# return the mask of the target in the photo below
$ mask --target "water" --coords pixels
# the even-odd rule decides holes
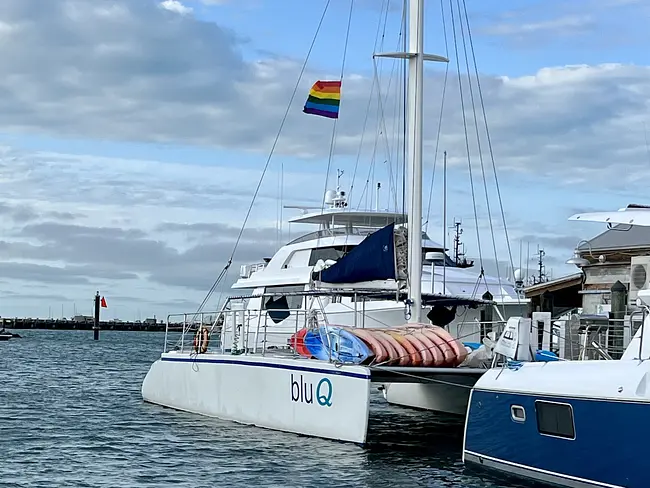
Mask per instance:
[[[460,426],[445,427],[440,417],[432,413],[386,406],[379,393],[373,393],[375,407],[371,416],[369,446],[364,448],[347,444],[260,429],[162,408],[142,402],[140,387],[149,366],[159,356],[163,340],[163,334],[103,331],[99,342],[94,342],[90,331],[30,331],[16,331],[24,337],[0,343],[0,368],[4,373],[0,388],[0,452],[4,459],[0,464],[0,487],[24,488],[59,487],[156,487],[171,486],[184,488],[245,487],[396,487],[511,488],[532,486],[503,481],[465,470],[460,459],[462,436]]]

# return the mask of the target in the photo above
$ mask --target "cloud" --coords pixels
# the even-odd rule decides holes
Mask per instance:
[[[299,61],[277,56],[250,63],[241,58],[238,35],[222,27],[187,16],[174,15],[147,2],[115,1],[110,8],[79,0],[48,2],[45,8],[36,0],[5,1],[0,6],[0,20],[10,28],[0,46],[4,61],[0,69],[0,90],[8,95],[0,99],[0,124],[5,130],[46,134],[57,137],[82,137],[132,141],[195,144],[267,154],[275,138],[299,70]],[[571,176],[576,183],[584,180],[577,172],[611,170],[621,160],[636,170],[645,167],[646,154],[644,135],[640,124],[646,117],[650,93],[650,70],[645,66],[608,64],[544,68],[530,75],[514,78],[482,75],[481,81],[495,153],[500,168],[535,173],[541,171]],[[305,95],[314,80],[325,76],[312,64],[298,91],[277,148],[276,153],[308,158],[327,157],[331,122],[301,113]],[[346,75],[334,155],[353,157],[358,153],[373,77],[353,72]],[[457,78],[450,76],[440,145],[448,151],[450,164],[464,164],[466,157]],[[439,69],[427,73],[425,146],[428,165],[434,147],[443,77]],[[384,109],[386,130],[379,139],[377,158],[387,159],[385,138],[393,139],[395,96],[388,96]],[[373,101],[365,136],[364,155],[375,145],[374,131],[379,126],[377,104]],[[473,114],[463,78],[469,135],[476,162],[472,123]],[[535,30],[547,25],[540,22],[527,28]]]
[[[215,24],[203,22],[192,17],[174,15],[147,2],[115,1],[110,8],[79,0],[50,1],[44,9],[37,0],[9,0],[0,4],[0,18],[10,29],[0,46],[4,61],[0,69],[0,90],[9,95],[0,99],[0,123],[6,130],[115,140],[195,144],[267,153],[273,142],[300,68],[298,60],[275,57],[250,63],[243,60],[237,35]],[[624,158],[627,164],[641,166],[645,151],[643,131],[623,129],[637,125],[645,116],[650,93],[649,68],[642,66],[610,64],[594,66],[549,67],[528,76],[516,78],[482,76],[482,86],[499,167],[536,172],[542,160],[546,170],[568,173],[567,168],[602,169]],[[276,152],[303,157],[325,157],[329,152],[330,121],[304,115],[300,110],[311,82],[323,76],[313,64],[301,82]],[[353,156],[358,152],[373,77],[353,72],[345,76],[335,154]],[[450,76],[440,144],[450,153],[450,165],[466,160],[457,77]],[[436,122],[443,79],[439,70],[427,74],[425,143],[428,155],[435,146]],[[583,22],[579,17],[565,17],[555,21],[519,24],[518,28],[531,31]],[[378,122],[378,110],[373,102],[364,149],[370,149]],[[400,97],[390,96],[384,111],[388,133],[395,124],[393,106]],[[472,122],[473,112],[467,105],[468,122]],[[379,149],[385,151],[385,144],[380,140]]]
[[[114,297],[150,305],[161,315],[169,309],[163,304],[199,303],[230,255],[263,164],[274,141],[300,69],[300,61],[277,54],[250,61],[242,55],[243,40],[233,31],[189,14],[187,1],[143,2],[116,0],[109,4],[76,0],[5,0],[0,3],[0,93],[0,127],[5,132],[103,140],[182,144],[253,153],[260,158],[253,170],[236,160],[207,166],[184,161],[173,162],[24,150],[10,143],[0,148],[0,221],[0,272],[6,272],[0,293],[60,295],[81,301],[98,286]],[[545,205],[553,186],[566,194],[576,187],[608,188],[608,195],[646,191],[643,182],[649,172],[644,127],[650,103],[650,68],[629,63],[547,67],[520,77],[482,75],[481,83],[498,172],[521,197],[506,207],[513,239],[536,235],[541,225],[520,215]],[[372,161],[384,174],[388,158],[398,166],[394,148],[396,95],[387,96],[381,125],[375,97],[372,101],[365,135],[363,129],[373,78],[372,73],[360,67],[346,71],[332,163],[346,168],[348,178],[364,137],[355,191],[358,196],[365,181],[375,183],[368,170]],[[292,157],[284,173],[284,193],[297,203],[321,203],[313,183],[321,169],[294,160],[328,161],[332,121],[303,114],[301,108],[311,83],[334,75],[312,61],[299,86],[276,151],[279,158]],[[234,279],[238,264],[271,255],[279,239],[273,222],[277,207],[277,166],[272,166],[262,190],[232,266]],[[468,162],[458,83],[452,63],[439,146],[448,152],[449,168],[466,177]],[[443,79],[440,65],[427,70],[425,112],[425,165],[432,164]],[[569,17],[520,23],[524,30],[537,33],[583,21],[584,17]],[[473,126],[474,113],[462,78],[474,177],[481,173]],[[537,239],[560,252],[575,245],[569,232],[551,229]],[[472,214],[467,179],[454,185],[455,210],[466,215]],[[524,177],[550,188],[534,199],[519,180]],[[489,231],[485,218],[486,208],[479,202],[481,231]],[[485,135],[481,130],[484,163],[490,166]],[[492,253],[488,236],[483,242],[485,257]],[[65,291],[51,292],[55,283],[65,284]],[[382,90],[386,96],[387,80],[382,79]],[[483,192],[478,178],[476,192]]]
[[[111,300],[108,315],[133,317],[135,308],[161,316],[174,311],[192,311],[200,302],[232,254],[252,193],[250,182],[259,178],[259,170],[74,155],[33,152],[4,147],[0,159],[0,193],[5,197],[0,203],[0,238],[0,296],[33,296],[31,304],[24,298],[8,301],[3,308],[3,315],[46,315],[50,307],[57,313],[65,303],[66,316],[72,315],[72,302],[83,303],[98,289]],[[278,232],[273,223],[276,210],[275,194],[262,187],[255,212],[242,236],[228,277],[216,291],[227,291],[237,277],[240,264],[259,261],[272,254],[278,241]],[[313,178],[308,173],[298,174],[286,171],[284,175],[285,188],[299,200],[311,198],[306,183]],[[216,295],[210,306],[216,306]],[[54,300],[53,295],[66,298]]]
[[[524,23],[508,23],[506,22],[496,23],[483,29],[484,33],[498,36],[527,35],[540,33],[544,33],[564,35],[577,35],[587,27],[591,27],[595,24],[593,17],[589,15],[566,15],[549,20],[536,22]]]
[[[643,20],[650,12],[644,0],[583,0],[579,2],[562,2],[555,0],[548,0],[544,2],[531,2],[527,5],[502,11],[492,9],[486,10],[479,15],[478,33],[507,40],[509,46],[532,48],[547,47],[553,45],[566,50],[567,42],[571,42],[572,49],[578,46],[590,49],[611,49],[613,45],[632,44],[645,38],[645,24]]]
[[[160,3],[161,7],[167,10],[183,15],[187,15],[192,13],[193,9],[183,4],[177,0],[165,0]]]

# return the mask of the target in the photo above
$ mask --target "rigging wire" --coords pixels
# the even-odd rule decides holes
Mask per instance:
[[[232,252],[226,264],[199,306],[194,316],[198,315],[203,309],[219,284],[226,277],[233,260],[256,199],[278,142],[282,131],[288,117],[291,107],[304,73],[325,17],[332,0],[327,0],[306,56],[301,68],[288,104],[282,119],[277,133],[266,161],[252,199],[234,245]],[[221,299],[222,291],[220,295],[219,302]]]
[[[337,117],[333,123],[329,154],[325,181],[325,185],[322,202],[321,211],[323,211],[325,207],[325,194],[327,189],[332,159],[336,142],[336,135],[338,119]],[[350,0],[350,6],[345,39],[343,56],[340,74],[340,80],[343,80],[348,48],[351,24],[353,9],[355,0]]]
[[[484,274],[482,250],[479,227],[479,223],[477,209],[471,160],[471,156],[468,136],[466,115],[465,112],[465,105],[462,86],[462,79],[460,69],[457,35],[456,34],[456,28],[453,4],[453,0],[449,0],[451,12],[451,16],[453,31],[454,45],[456,60],[462,114],[464,130],[464,135],[468,161],[469,175],[473,206],[474,216],[476,224],[476,233],[479,255],[479,260],[481,269],[480,274],[481,278]]]
[[[376,84],[376,79],[373,75],[373,80],[368,100],[362,131],[361,138],[358,151],[352,176],[351,184],[348,196],[348,201],[352,203],[352,195],[361,154],[371,107],[374,92]],[[382,0],[382,4],[379,17],[373,50],[375,53],[377,50],[377,46],[381,39],[381,46],[383,46],[385,35],[388,11],[390,10],[390,0]],[[382,18],[384,19],[383,32],[380,37],[380,31],[382,31]],[[386,13],[384,15],[384,5],[386,9]]]
[[[435,177],[442,123],[448,78],[449,68],[449,61],[446,64],[440,110],[436,140],[436,145],[435,149],[433,167],[429,192],[427,210],[427,218],[424,225],[425,232],[427,232],[430,218],[431,207],[433,191],[435,181]],[[449,51],[445,15],[444,0],[440,0],[442,24],[443,28],[443,33],[445,44],[445,57],[449,60]],[[443,229],[443,235],[446,235],[447,229]]]
[[[407,118],[407,96],[408,68],[408,63],[406,59],[402,63],[402,203],[402,212],[403,220],[406,221],[407,210],[406,193],[406,181],[407,149],[406,145],[407,135],[407,126],[406,122]],[[401,27],[402,32],[406,32],[407,24],[407,3],[403,1],[403,9]],[[402,46],[403,52],[407,52],[407,41],[406,36],[403,36],[402,41]]]
[[[396,91],[399,96],[400,92],[404,96],[398,97],[394,107],[393,126],[392,134],[394,143],[392,148],[389,145],[388,133],[384,134],[387,147],[388,157],[387,161],[389,174],[389,195],[392,191],[393,198],[392,199],[395,206],[395,212],[399,211],[398,199],[400,192],[398,186],[400,179],[400,166],[402,171],[402,195],[403,195],[405,179],[405,161],[400,165],[400,128],[405,135],[406,107],[406,67],[407,63],[406,59],[395,59],[393,65],[395,68],[397,82]],[[403,34],[406,32],[407,12],[407,2],[402,2],[402,17],[400,21],[400,27],[397,46],[399,50],[400,44],[402,52],[407,52],[407,37]],[[393,166],[395,166],[395,174],[393,182]],[[401,202],[403,207],[405,202],[402,196]],[[401,77],[399,72],[401,69]]]
[[[394,196],[396,191],[392,175],[392,171],[391,150],[385,125],[385,120],[382,103],[383,95],[381,92],[381,85],[380,81],[381,75],[381,69],[377,70],[377,63],[375,58],[373,58],[373,75],[376,79],[378,87],[378,114],[377,127],[373,149],[373,153],[362,195],[357,206],[358,210],[361,206],[363,195],[366,195],[366,206],[368,209],[368,196],[373,200],[368,187],[372,178],[373,188],[376,162],[375,158],[380,136],[385,136],[384,141],[386,144],[387,159],[383,162],[389,163],[389,192],[392,188]],[[387,100],[389,95],[398,60],[393,60],[388,82],[386,97]],[[398,50],[403,36],[406,15],[406,11],[404,8],[402,16],[403,22],[400,23],[400,29],[398,35],[397,48]],[[380,49],[383,49],[387,24],[387,17],[386,17],[383,30]],[[397,204],[395,195],[395,206]],[[386,16],[389,13],[387,9]]]
[[[380,76],[381,78],[381,69],[378,74],[376,59],[373,59],[373,66],[374,70],[373,75],[375,77],[378,88],[378,113],[377,130],[375,136],[373,151],[373,156],[369,167],[365,185],[357,209],[361,208],[361,200],[364,194],[367,198],[370,192],[368,187],[370,183],[372,174],[373,187],[374,183],[375,157],[379,138],[382,134],[387,138],[385,131],[385,121],[382,102],[383,95],[381,91]],[[389,94],[395,72],[395,68],[397,64],[398,60],[393,60],[388,82],[386,93],[386,99],[388,99]],[[403,28],[404,21],[402,22],[398,36],[397,48],[399,48],[401,42],[404,37]],[[386,144],[387,158],[390,159],[390,145],[385,138]],[[379,48],[383,48],[384,40],[382,36],[382,44]],[[404,9],[403,16],[405,20],[406,11]],[[384,130],[380,129],[383,123]]]
[[[480,81],[473,42],[469,23],[469,19],[465,0],[462,0],[465,18],[467,25],[469,42],[475,71],[480,102],[485,126],[486,134],[492,166],[495,177],[495,184],[497,192],[501,215],[503,223],[510,264],[511,268],[514,269],[511,247],[508,233],[503,205],[497,173],[494,155],[487,120],[484,101]],[[517,294],[517,299],[520,304],[519,294]]]
[[[397,208],[397,203],[396,188],[392,170],[392,165],[390,164],[391,158],[391,149],[389,140],[384,107],[380,96],[379,103],[379,109],[380,113],[379,122],[381,128],[378,133],[384,135],[383,141],[384,140],[386,148],[386,162],[388,163],[389,191],[393,189],[394,203]],[[388,93],[390,89],[390,82],[395,71],[391,72],[391,77],[387,91],[386,97],[388,97]]]
[[[460,0],[456,0],[459,14],[460,27],[462,39],[465,61],[467,69],[467,74],[469,90],[475,129],[477,140],[477,145],[485,195],[486,201],[486,207],[491,235],[495,261],[499,290],[502,290],[502,283],[499,264],[493,223],[489,196],[481,143],[479,132],[478,121],[470,71],[466,40],[465,39],[465,31],[462,18],[460,15],[461,9]],[[505,314],[505,307],[503,311]],[[478,221],[477,226],[478,229]]]

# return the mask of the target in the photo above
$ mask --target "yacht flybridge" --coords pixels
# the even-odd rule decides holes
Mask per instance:
[[[252,297],[248,307],[263,310],[262,295],[268,300],[276,300],[287,294],[313,290],[397,290],[404,286],[397,279],[329,283],[318,279],[318,272],[336,263],[358,246],[370,235],[391,224],[407,228],[406,217],[403,213],[374,210],[348,210],[345,192],[329,190],[324,201],[328,206],[322,211],[311,212],[289,219],[290,224],[318,225],[318,230],[301,235],[284,245],[268,261],[241,266],[239,278],[231,288],[252,290]],[[446,249],[422,232],[422,257],[421,290],[425,293],[459,298],[483,299],[489,291],[496,316],[502,316],[501,320],[524,313],[529,300],[521,297],[512,282],[483,274],[475,268],[460,268],[446,253]],[[364,301],[365,327],[395,326],[405,323],[406,304],[395,299],[396,295],[391,299],[370,299]],[[323,308],[323,312],[337,325],[355,325],[354,296],[347,295],[326,302],[314,303],[305,297],[292,296],[290,309]],[[452,335],[459,336],[458,325],[462,322],[465,328],[463,337],[465,341],[481,342],[479,326],[472,331],[467,330],[467,323],[479,318],[480,309],[472,306],[462,314],[462,320],[433,324],[447,326]],[[432,307],[422,307],[424,317],[428,315]]]

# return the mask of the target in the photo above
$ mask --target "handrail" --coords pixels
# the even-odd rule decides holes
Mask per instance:
[[[364,328],[366,324],[366,301],[360,298],[349,304],[349,309],[325,311],[324,294],[304,292],[302,294],[311,297],[312,305],[303,304],[302,308],[277,310],[260,307],[251,309],[248,305],[251,299],[277,295],[270,293],[240,297],[228,297],[220,310],[168,314],[165,332],[165,343],[163,351],[174,350],[186,351],[192,342],[186,339],[186,335],[207,326],[211,337],[217,331],[220,353],[243,354],[265,354],[270,350],[291,350],[292,355],[296,355],[295,350],[289,347],[288,338],[303,328],[325,327],[328,342],[326,346],[331,359],[333,345],[329,332],[330,323],[337,324],[336,315],[347,316],[341,324]],[[469,324],[467,338],[479,334],[481,325],[488,322],[468,321],[459,320],[456,324],[460,328]],[[169,344],[171,333],[169,328],[173,321],[177,325],[181,322],[180,336],[173,345]],[[389,306],[373,310],[374,314],[395,308]],[[503,325],[503,321],[496,321],[489,322],[498,326]],[[381,320],[372,317],[373,323]],[[278,317],[273,315],[280,313],[285,315]],[[461,341],[465,338],[459,337]]]

